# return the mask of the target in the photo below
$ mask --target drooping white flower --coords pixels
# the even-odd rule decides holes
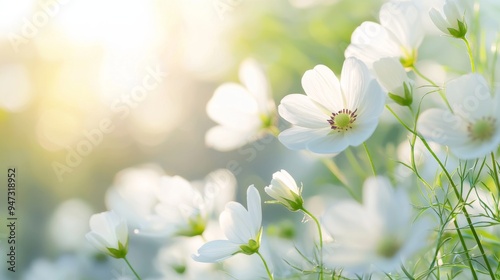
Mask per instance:
[[[444,145],[448,146],[453,154],[462,159],[473,159],[482,157],[490,153],[495,151],[500,143],[500,94],[491,97],[487,82],[480,74],[468,74],[460,77],[449,82],[446,88],[446,96],[453,112],[445,109],[439,109],[435,108],[424,111],[421,115],[418,122],[417,127],[418,132],[428,140]]]
[[[386,177],[371,177],[365,182],[363,190],[363,205],[353,201],[342,201],[337,203],[325,213],[322,221],[325,228],[336,242],[326,245],[324,260],[330,267],[342,268],[351,273],[368,273],[372,271],[381,271],[389,273],[399,268],[403,258],[408,257],[424,245],[426,230],[425,220],[412,226],[412,207],[407,194],[402,188],[394,189]]]
[[[92,215],[90,219],[90,232],[85,235],[88,241],[101,251],[115,258],[123,258],[126,256],[128,249],[128,230],[126,220],[119,216],[114,211],[108,211]]]
[[[273,174],[273,178],[270,185],[264,189],[267,194],[289,209],[291,211],[296,211],[302,209],[303,205],[303,199],[301,195],[301,188],[298,187],[293,177],[285,170],[282,170]]]
[[[444,33],[452,36],[458,38],[464,38],[467,32],[467,25],[466,21],[465,16],[466,11],[462,5],[459,4],[460,0],[446,0],[443,9],[443,14],[434,8],[429,11],[429,15],[431,19],[436,26],[440,30]]]
[[[330,69],[323,65],[318,65],[314,69],[306,71],[302,79],[302,85],[307,95],[297,94],[291,94],[284,97],[279,106],[279,114],[294,126],[282,132],[279,136],[279,140],[288,148],[294,150],[306,149],[314,153],[329,154],[338,153],[344,150],[349,146],[358,146],[371,136],[378,124],[378,120],[384,108],[385,100],[385,95],[376,80],[370,73],[364,63],[355,58],[347,58],[344,63],[340,82]]]
[[[414,1],[391,1],[382,6],[379,13],[380,24],[368,21],[363,23],[353,31],[351,38],[351,43],[347,48],[345,52],[345,57],[355,57],[366,63],[370,69],[373,63],[381,58],[388,57],[398,58],[405,67],[411,67],[417,59],[417,50],[423,39],[424,35],[424,31],[421,22],[421,9]]]
[[[376,74],[378,81],[388,94],[391,99],[401,106],[411,106],[413,99],[413,93],[414,81],[410,79],[400,62],[396,59],[391,57],[386,57],[374,62],[373,69]]]
[[[252,185],[247,188],[247,206],[248,210],[243,207],[240,203],[234,202],[227,203],[225,209],[221,214],[219,219],[220,225],[227,239],[228,240],[217,240],[208,242],[199,248],[197,254],[193,255],[193,259],[199,262],[218,262],[228,258],[238,253],[243,253],[249,255],[256,253],[260,246],[262,214],[261,207],[261,199],[259,193],[255,187]]]
[[[208,146],[221,151],[229,151],[240,147],[261,137],[264,129],[272,125],[274,112],[274,103],[270,97],[269,85],[265,76],[260,69],[255,60],[247,59],[241,64],[239,74],[242,85],[234,83],[227,83],[223,84],[216,89],[214,94],[208,103],[206,108],[208,116],[219,125],[212,128],[206,133],[205,141]]]

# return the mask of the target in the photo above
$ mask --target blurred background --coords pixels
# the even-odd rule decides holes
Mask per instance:
[[[0,239],[0,279],[41,279],[33,267],[55,267],[66,260],[59,258],[76,250],[75,243],[85,243],[89,215],[106,210],[104,196],[119,170],[151,163],[170,175],[179,175],[189,180],[199,180],[215,169],[232,167],[238,181],[238,193],[242,194],[249,184],[256,184],[260,190],[269,183],[272,173],[285,168],[300,181],[322,184],[331,179],[327,169],[318,161],[301,153],[288,151],[278,141],[252,146],[252,156],[239,150],[223,153],[207,148],[204,142],[205,132],[215,124],[206,116],[205,107],[217,86],[225,82],[238,82],[238,69],[240,62],[249,57],[256,58],[268,76],[276,104],[286,94],[301,92],[300,79],[304,71],[322,63],[339,74],[352,31],[364,20],[376,20],[381,1],[301,0],[54,0],[0,0],[0,161],[2,186],[0,205],[1,220]],[[7,273],[4,261],[7,233],[5,225],[6,205],[6,176],[8,166],[17,168],[17,273]],[[273,211],[272,216],[286,215],[285,209],[265,205],[263,211]],[[310,168],[317,168],[315,175],[325,173],[321,180],[307,177]]]

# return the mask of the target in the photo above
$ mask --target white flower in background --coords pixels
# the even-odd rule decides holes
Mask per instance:
[[[86,234],[86,237],[89,242],[101,251],[115,258],[123,258],[126,256],[128,249],[128,230],[126,220],[119,216],[114,211],[108,211],[92,215],[90,219],[90,232]]]
[[[418,132],[428,140],[444,145],[448,146],[453,154],[462,159],[473,159],[480,158],[492,152],[496,151],[500,142],[500,94],[496,94],[493,98],[491,95],[486,81],[481,75],[475,74],[467,74],[449,82],[446,88],[446,96],[453,112],[446,109],[439,109],[435,108],[424,111],[421,115],[418,122],[417,127]]]
[[[155,207],[156,212],[166,224],[168,234],[183,236],[194,236],[202,234],[206,226],[208,215],[207,206],[202,195],[199,190],[195,188],[186,180],[179,176],[164,176],[161,181],[161,185],[158,191],[157,198],[159,202]]]
[[[367,273],[371,271],[381,271],[389,273],[399,268],[403,259],[410,256],[424,245],[427,225],[424,219],[420,219],[419,224],[412,225],[412,206],[407,194],[402,188],[394,189],[386,177],[371,177],[365,182],[363,190],[363,205],[351,200],[338,202],[326,212],[322,220],[325,228],[334,239],[334,243],[325,246],[326,252],[324,259],[325,263],[332,267],[344,268],[346,272],[357,273]]]
[[[279,136],[279,140],[288,148],[294,150],[306,149],[314,153],[327,154],[340,153],[349,146],[355,146],[359,145],[368,139],[377,127],[379,117],[383,111],[385,103],[385,95],[375,78],[370,73],[365,64],[356,58],[347,58],[344,63],[340,82],[332,71],[324,65],[318,65],[314,69],[306,71],[302,79],[302,85],[307,95],[297,94],[291,94],[284,97],[279,106],[279,115],[295,126],[282,132]]]
[[[267,194],[273,198],[279,203],[285,206],[291,211],[295,211],[303,209],[303,199],[301,195],[301,188],[298,187],[293,177],[285,170],[283,170],[274,173],[271,182],[271,184],[264,189]]]
[[[212,128],[206,133],[205,141],[208,146],[221,151],[229,151],[238,148],[263,136],[262,132],[273,124],[274,120],[274,103],[270,96],[270,89],[266,78],[262,71],[254,60],[248,59],[241,64],[239,72],[240,79],[243,85],[232,83],[227,83],[223,84],[216,89],[214,95],[209,101],[206,108],[208,116],[219,125]]]
[[[383,58],[382,59],[375,61],[373,65],[373,69],[376,74],[378,81],[388,94],[391,99],[401,106],[411,106],[413,99],[413,93],[414,81],[408,78],[407,74],[402,65],[396,58]]]
[[[399,59],[404,67],[410,67],[415,63],[417,56],[417,50],[423,39],[424,35],[424,31],[421,19],[421,10],[414,1],[393,1],[385,4],[381,7],[379,14],[380,24],[368,21],[363,23],[353,31],[351,38],[351,43],[347,48],[345,52],[345,57],[356,57],[366,63],[369,68],[372,68],[372,64],[380,58],[389,57],[393,57]]]
[[[121,171],[116,175],[112,186],[106,193],[105,200],[107,208],[113,210],[121,216],[125,217],[130,227],[139,230],[144,233],[149,233],[161,231],[164,226],[159,216],[155,213],[154,208],[158,201],[156,197],[158,192],[163,171],[158,166],[144,166],[140,167],[128,168]]]
[[[199,262],[218,262],[228,258],[238,253],[250,255],[257,252],[260,246],[262,214],[261,207],[261,199],[259,193],[255,187],[252,185],[247,188],[247,206],[248,210],[243,207],[240,203],[234,202],[227,203],[225,209],[221,214],[219,220],[222,230],[228,240],[217,240],[208,242],[199,248],[197,254],[193,255],[193,259]]]
[[[429,12],[429,15],[431,19],[436,26],[440,30],[444,33],[452,36],[458,38],[464,38],[467,32],[467,25],[465,17],[466,12],[464,8],[460,3],[460,0],[446,0],[443,9],[443,13],[441,13],[433,7]]]

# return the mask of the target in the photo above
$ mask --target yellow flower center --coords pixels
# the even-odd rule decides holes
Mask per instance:
[[[483,117],[483,118],[479,120],[474,123],[469,123],[468,127],[467,128],[469,135],[469,137],[473,140],[478,140],[482,141],[491,139],[491,138],[494,134],[496,130],[495,126],[495,122],[496,120],[490,117]]]
[[[336,131],[338,132],[347,131],[352,128],[353,123],[356,121],[357,116],[356,111],[357,113],[357,109],[353,111],[352,111],[348,109],[342,109],[336,113],[332,113],[331,119],[327,120],[330,125],[331,129]]]

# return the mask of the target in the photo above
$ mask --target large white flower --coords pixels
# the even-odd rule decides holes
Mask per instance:
[[[324,65],[318,65],[314,69],[306,71],[302,79],[302,85],[307,95],[297,94],[291,94],[284,97],[279,106],[279,114],[286,120],[295,126],[282,132],[279,136],[279,140],[288,148],[294,150],[306,149],[312,152],[325,154],[338,153],[350,146],[358,146],[371,136],[377,126],[379,117],[383,111],[386,97],[376,80],[370,73],[365,64],[356,58],[347,58],[344,63],[340,82],[332,71]]]
[[[423,25],[421,21],[421,10],[414,1],[393,1],[385,4],[381,7],[379,14],[380,24],[368,21],[363,23],[355,29],[351,37],[351,43],[347,48],[345,52],[345,57],[355,57],[361,59],[371,68],[373,63],[380,58],[389,57],[393,57],[399,59],[406,68],[412,66],[416,59],[417,55],[417,50],[423,39],[424,35]]]
[[[128,251],[128,230],[126,220],[121,217],[112,211],[108,211],[92,215],[90,219],[90,232],[85,235],[88,241],[101,251],[115,258],[124,258]]]
[[[334,268],[344,268],[347,272],[356,273],[367,273],[375,271],[391,272],[399,267],[403,258],[408,257],[422,246],[425,239],[427,227],[423,218],[418,225],[412,226],[412,207],[406,193],[402,188],[394,189],[386,177],[372,177],[365,182],[363,192],[363,205],[353,201],[343,201],[339,202],[326,212],[322,220],[324,226],[336,242],[325,247],[326,254],[324,258],[325,263]]]
[[[207,145],[221,151],[229,151],[240,147],[261,137],[263,130],[272,124],[274,116],[274,103],[270,97],[270,89],[266,78],[255,61],[248,58],[241,64],[239,74],[242,85],[234,83],[227,83],[223,84],[216,89],[214,94],[208,103],[206,108],[208,116],[219,125],[212,128],[206,133],[205,141]]]
[[[446,96],[453,112],[445,109],[439,109],[435,108],[424,111],[421,115],[418,122],[417,129],[426,139],[440,144],[449,146],[451,152],[461,159],[473,159],[482,157],[492,152],[496,151],[500,142],[500,94],[496,94],[493,98],[491,95],[486,81],[480,74],[468,74],[460,77],[449,82],[446,88]]]
[[[221,214],[219,219],[220,225],[224,233],[228,240],[217,240],[208,242],[199,248],[197,254],[193,255],[193,259],[199,262],[218,262],[228,258],[238,253],[243,253],[249,255],[257,252],[260,245],[262,215],[261,206],[261,199],[259,193],[255,187],[252,185],[247,188],[247,204],[248,210],[243,207],[240,203],[234,202],[227,203],[225,209]]]
[[[465,7],[460,4],[460,0],[446,0],[443,7],[443,11],[444,15],[434,8],[429,11],[429,15],[434,24],[444,33],[458,38],[462,38],[466,35],[467,31],[467,24],[465,18]]]

